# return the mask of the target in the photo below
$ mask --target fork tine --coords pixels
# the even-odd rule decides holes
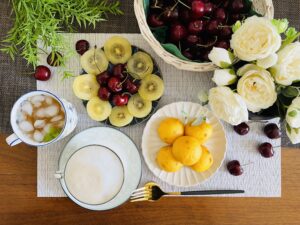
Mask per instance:
[[[148,194],[150,192],[147,190],[144,191],[136,192],[131,195],[132,197],[140,195]]]
[[[146,189],[145,187],[140,187],[142,188],[139,188],[133,191],[132,194]]]
[[[148,198],[148,199],[152,196],[149,194],[142,194],[144,195],[131,196],[130,199],[131,199],[134,200],[132,199],[144,198]]]
[[[135,202],[144,201],[148,201],[149,199],[142,197],[144,198],[131,199],[130,202]]]

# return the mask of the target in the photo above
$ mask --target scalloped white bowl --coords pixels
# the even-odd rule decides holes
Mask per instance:
[[[210,110],[198,104],[190,102],[177,102],[165,106],[157,111],[148,121],[143,133],[142,140],[142,150],[143,156],[147,165],[154,175],[161,179],[163,181],[171,185],[182,187],[189,187],[200,184],[211,177],[216,173],[222,164],[226,153],[226,137],[224,129],[221,123]],[[183,111],[192,118],[196,118],[202,116],[206,116],[213,128],[213,133],[211,137],[204,145],[209,149],[213,156],[214,161],[212,167],[208,170],[199,174],[188,167],[185,167],[174,173],[169,173],[160,169],[156,161],[156,156],[159,149],[167,144],[160,140],[157,129],[162,120],[168,117],[179,118],[183,123],[185,118]]]

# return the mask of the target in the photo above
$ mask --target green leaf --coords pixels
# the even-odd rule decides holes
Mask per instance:
[[[292,131],[290,126],[287,122],[286,125],[287,131],[290,135]]]
[[[291,111],[288,113],[289,118],[290,117],[296,117],[297,115],[297,111],[295,110]]]
[[[152,32],[155,37],[160,43],[164,43],[166,40],[168,31],[168,27],[166,26],[161,26],[163,27],[151,28],[151,30]]]
[[[298,89],[290,86],[291,87],[284,88],[286,89],[281,90],[281,92],[285,97],[290,98],[294,98],[298,96],[299,94],[299,93]]]
[[[291,27],[287,29],[285,33],[286,37],[283,41],[281,46],[281,50],[282,49],[293,42],[300,36],[300,32],[299,32],[293,27]]]
[[[272,23],[276,28],[279,34],[283,33],[288,29],[289,21],[286,19],[274,19],[273,18]]]
[[[165,44],[162,44],[163,48],[167,51],[174,55],[183,60],[190,61],[190,60],[183,55],[182,54],[181,52],[176,45],[169,43]]]
[[[241,21],[236,21],[236,23],[232,26],[232,30],[234,34],[242,25]]]
[[[149,14],[149,10],[150,2],[149,0],[143,0],[145,13],[147,16]]]

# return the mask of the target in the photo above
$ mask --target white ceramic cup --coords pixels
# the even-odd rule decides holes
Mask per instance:
[[[75,128],[78,122],[78,118],[76,110],[74,106],[69,102],[64,99],[62,99],[51,93],[47,91],[37,90],[38,91],[33,91],[26,94],[20,97],[15,103],[13,107],[11,112],[10,119],[11,125],[14,132],[13,134],[6,138],[7,145],[14,146],[22,142],[32,146],[42,146],[50,144],[59,140],[65,137],[71,133]],[[64,126],[60,134],[54,139],[48,142],[39,143],[27,137],[20,129],[17,123],[17,113],[22,103],[29,98],[33,96],[40,95],[44,95],[49,96],[57,100],[64,110],[65,114],[65,121]]]

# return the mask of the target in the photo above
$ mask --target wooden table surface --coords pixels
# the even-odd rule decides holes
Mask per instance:
[[[300,224],[300,150],[290,149],[282,149],[282,198],[276,198],[166,198],[154,203],[145,202],[139,203],[127,203],[113,210],[101,212],[90,211],[79,207],[67,198],[36,198],[37,184],[37,153],[35,148],[21,144],[13,148],[8,147],[5,142],[5,135],[0,135],[0,224],[7,225],[13,224],[24,225],[70,224],[75,225],[106,225],[117,224],[128,225],[132,224],[141,225],[187,225],[200,224],[211,225],[218,224],[261,225],[268,224],[277,225]]]

